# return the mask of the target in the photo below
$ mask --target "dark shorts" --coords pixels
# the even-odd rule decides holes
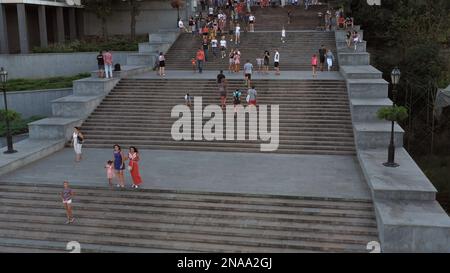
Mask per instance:
[[[279,67],[279,62],[275,62],[274,65],[274,67]]]
[[[104,70],[104,65],[98,65],[98,70]]]
[[[165,67],[165,61],[160,61],[159,64],[160,67]]]
[[[320,57],[320,63],[324,63],[325,61],[325,57]]]
[[[251,74],[250,73],[246,73],[245,76],[246,78],[250,80],[251,78]]]

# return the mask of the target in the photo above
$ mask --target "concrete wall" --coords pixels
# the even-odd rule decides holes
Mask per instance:
[[[52,116],[52,106],[51,102],[56,99],[73,94],[72,88],[67,88],[63,89],[57,89],[41,90],[27,91],[7,92],[8,108],[9,110],[13,110],[20,113],[24,119],[34,115],[48,116]],[[0,109],[4,109],[4,103],[2,98],[0,101]]]
[[[8,72],[10,79],[23,78],[43,78],[59,76],[72,76],[80,73],[89,72],[97,69],[97,62],[96,60],[97,52],[82,52],[78,53],[56,53],[22,54],[13,55],[3,54],[0,55],[0,67],[4,67]],[[126,64],[127,55],[134,52],[113,52],[113,59],[114,63]]]
[[[172,8],[169,1],[145,1],[141,3],[140,13],[136,19],[136,34],[146,34],[150,32],[156,32],[160,29],[168,29],[177,27],[177,10]],[[107,30],[110,35],[126,34],[130,33],[130,15],[128,4],[120,2],[114,5],[111,19],[107,25]],[[84,17],[85,35],[101,35],[101,22],[94,13],[84,10]],[[186,20],[186,9],[180,9],[180,17],[184,20]]]

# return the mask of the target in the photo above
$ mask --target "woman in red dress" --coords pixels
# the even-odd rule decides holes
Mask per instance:
[[[128,169],[129,169],[133,182],[133,183],[132,187],[137,189],[142,182],[142,179],[139,172],[139,164],[138,162],[140,159],[138,151],[136,147],[131,146],[129,149],[129,153],[127,158],[129,161]]]

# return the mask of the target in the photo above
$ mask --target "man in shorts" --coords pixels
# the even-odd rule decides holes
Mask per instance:
[[[251,78],[253,67],[253,66],[248,59],[247,61],[246,59],[246,63],[245,63],[243,68],[244,72],[245,80],[245,84],[248,86],[246,87],[250,87],[251,82]]]

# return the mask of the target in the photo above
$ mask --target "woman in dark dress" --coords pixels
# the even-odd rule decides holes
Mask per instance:
[[[266,50],[264,53],[264,72],[267,73],[269,72],[270,59],[270,55],[269,51]]]
[[[125,157],[122,152],[120,146],[116,144],[114,147],[113,155],[114,159],[113,161],[114,163],[114,169],[119,182],[119,184],[117,184],[117,187],[124,188],[125,186],[124,172],[125,166]]]

